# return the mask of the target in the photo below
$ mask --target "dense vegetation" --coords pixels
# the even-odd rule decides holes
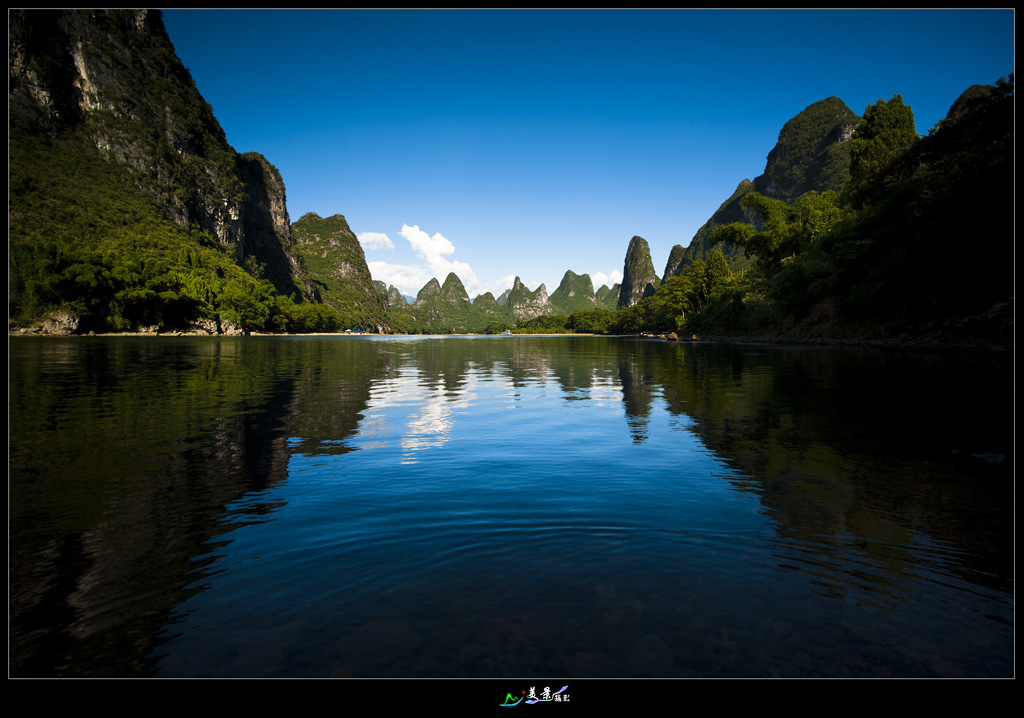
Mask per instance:
[[[760,227],[737,223],[718,228],[712,236],[715,242],[730,241],[740,246],[755,265],[732,283],[731,290],[688,319],[687,328],[742,333],[760,332],[827,337],[875,336],[927,338],[955,342],[985,335],[1006,346],[1012,345],[1012,326],[1005,322],[1012,315],[1013,81],[1013,76],[957,105],[952,113],[921,139],[915,132],[912,109],[898,95],[869,107],[851,142],[850,180],[842,192],[806,192],[789,205],[751,192],[743,204],[756,212]],[[976,271],[969,271],[955,258],[964,256],[965,244],[976,238],[983,243],[984,251],[975,253]]]
[[[10,145],[9,278],[9,315],[12,321],[28,326],[42,317],[62,314],[75,317],[74,332],[136,331],[142,329],[206,328],[210,332],[232,324],[240,330],[334,331],[345,327],[341,316],[327,305],[304,302],[296,296],[280,296],[270,281],[261,277],[258,268],[239,266],[231,249],[197,226],[188,232],[169,221],[154,200],[135,190],[124,165],[104,161],[88,140],[72,132],[55,140],[28,133]]]
[[[199,317],[204,308],[212,309],[230,284],[236,292],[244,274],[204,231],[186,233],[167,221],[155,204],[131,188],[124,166],[103,161],[85,138],[69,134],[56,141],[29,134],[10,144],[9,277],[10,317],[26,323],[58,309],[80,316],[81,331],[127,330],[139,326],[186,323]]]
[[[565,273],[559,287],[550,296],[550,303],[557,313],[568,315],[577,309],[593,309],[598,305],[592,280],[588,274],[578,275],[570,270]]]
[[[386,297],[380,297],[373,284],[363,251],[355,235],[342,214],[323,219],[315,213],[308,213],[291,225],[291,233],[294,239],[293,254],[301,261],[305,273],[312,279],[314,304],[320,314],[335,317],[334,326],[352,329],[386,330],[390,328],[386,305]]]
[[[745,179],[740,182],[733,193],[715,212],[705,225],[701,227],[686,248],[674,246],[664,278],[679,273],[686,264],[697,259],[706,260],[712,248],[711,235],[719,226],[735,222],[749,222],[751,217],[740,204],[749,192],[756,192],[789,202],[808,191],[841,191],[849,179],[851,143],[847,141],[860,120],[839,98],[831,97],[810,105],[783,126],[777,143],[767,157],[765,172],[752,181]],[[726,243],[721,246],[733,271],[740,271],[750,267],[750,262],[739,247]]]
[[[922,138],[916,134],[912,109],[898,95],[868,107],[849,144],[849,181],[839,190],[807,191],[786,201],[747,188],[738,204],[747,220],[718,225],[711,234],[707,259],[683,263],[678,275],[667,278],[656,293],[614,313],[608,332],[693,332],[737,336],[902,340],[1012,347],[1013,245],[1013,75],[988,88],[972,88],[954,105],[948,117]],[[735,273],[726,261],[722,246],[738,248],[749,264]],[[967,266],[958,260],[972,239],[980,246]]]

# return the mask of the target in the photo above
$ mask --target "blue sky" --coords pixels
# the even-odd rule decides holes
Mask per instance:
[[[785,122],[815,101],[837,95],[859,116],[868,104],[900,94],[913,109],[919,133],[926,134],[970,84],[989,84],[1014,71],[1014,10],[647,10],[548,11],[374,10],[164,10],[165,25],[177,51],[237,152],[259,151],[279,169],[285,182],[290,216],[343,214],[361,240],[373,277],[413,295],[432,277],[456,271],[472,297],[487,290],[498,296],[518,274],[531,290],[542,282],[553,292],[567,269],[609,283],[620,278],[628,242],[634,234],[646,238],[659,274],[673,245],[685,245],[742,180],[759,176]]]

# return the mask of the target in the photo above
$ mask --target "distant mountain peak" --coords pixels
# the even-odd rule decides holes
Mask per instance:
[[[469,297],[460,278],[454,272],[450,272],[446,278],[444,283],[441,287],[440,296],[440,300],[455,304],[470,303]]]
[[[634,235],[629,244],[624,264],[623,275],[618,302],[619,309],[635,305],[644,297],[653,295],[660,283],[653,264],[648,243],[644,238]]]
[[[557,313],[567,315],[579,309],[593,309],[597,304],[593,283],[588,274],[578,275],[571,270],[567,270],[564,275],[558,287],[550,296],[550,302]]]
[[[442,288],[437,279],[432,277],[417,294],[417,304],[421,304],[426,302],[435,297],[440,296]]]
[[[522,282],[520,278],[516,275],[513,286],[509,292],[506,305],[515,319],[520,321],[555,312],[549,299],[545,285],[542,283],[536,290],[531,292]]]

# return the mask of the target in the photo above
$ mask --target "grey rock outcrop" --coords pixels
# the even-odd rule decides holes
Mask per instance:
[[[408,303],[405,297],[398,288],[393,285],[390,285],[387,290],[387,299],[389,309],[404,308],[408,306]]]
[[[529,319],[548,314],[555,313],[543,283],[535,290],[531,292],[522,282],[520,278],[516,275],[513,286],[509,291],[506,305],[514,318],[518,321]]]

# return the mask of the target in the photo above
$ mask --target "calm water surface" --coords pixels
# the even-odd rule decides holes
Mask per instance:
[[[20,338],[10,339],[10,672],[12,676],[461,677],[1012,676],[1013,672],[1013,380],[1011,359],[657,342],[609,337]]]

